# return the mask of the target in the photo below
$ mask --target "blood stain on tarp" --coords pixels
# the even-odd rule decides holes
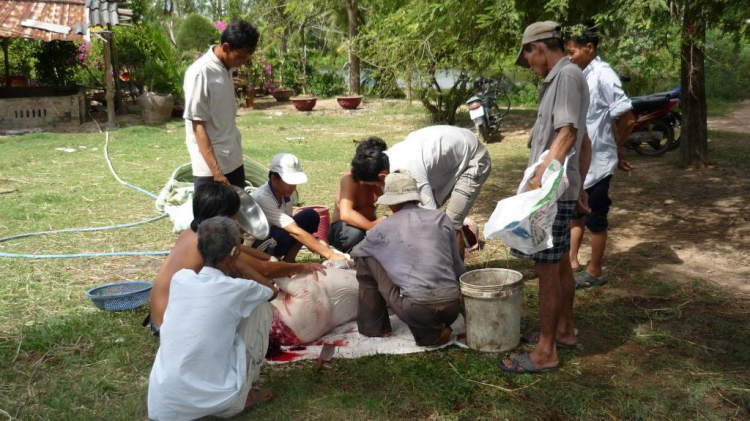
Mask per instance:
[[[296,346],[289,348],[289,351],[303,351],[307,349],[307,347],[305,346],[300,345]]]
[[[266,358],[270,361],[279,362],[286,362],[293,361],[295,358],[303,356],[302,355],[301,353],[289,352],[281,351],[283,352],[279,355],[272,358]]]

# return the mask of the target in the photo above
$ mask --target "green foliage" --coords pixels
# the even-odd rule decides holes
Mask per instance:
[[[11,75],[24,75],[31,78],[32,71],[37,60],[37,52],[41,47],[41,42],[34,40],[11,38],[9,44],[9,65]],[[4,59],[0,61],[0,75],[5,76],[5,62]]]
[[[508,94],[511,101],[511,106],[515,106],[536,107],[538,104],[538,94],[539,96],[538,84],[526,82],[525,83],[515,84],[511,84],[508,90]]]
[[[175,97],[175,102],[182,102],[184,96],[183,87],[184,74],[191,61],[179,52],[176,47],[171,41],[165,31],[160,25],[152,23],[143,27],[146,33],[154,47],[153,54],[146,62],[144,66],[143,77],[144,84],[150,86],[152,91],[162,93],[171,94]]]
[[[747,39],[735,40],[716,31],[712,31],[707,34],[706,86],[707,94],[710,98],[718,98],[726,100],[739,100],[750,96],[750,43]]]
[[[35,68],[37,78],[40,85],[45,86],[65,86],[73,84],[74,80],[74,70],[78,65],[78,46],[74,43],[70,41],[53,41],[42,43],[40,47],[34,53],[36,61]]]
[[[327,72],[313,72],[312,74],[308,74],[309,76],[308,88],[311,93],[320,97],[331,97],[345,93],[347,89],[345,78],[341,75],[333,71]]]
[[[181,24],[176,35],[176,40],[179,47],[182,51],[194,51],[203,52],[207,50],[210,46],[218,41],[220,34],[211,21],[205,17],[197,13],[192,13]]]
[[[392,69],[384,69],[372,68],[367,70],[365,76],[362,81],[363,92],[367,95],[383,98],[403,98],[405,95],[401,88],[397,84],[397,73]]]
[[[292,90],[299,95],[302,91],[303,66],[302,63],[299,59],[296,59],[297,55],[293,54],[288,54],[283,62],[275,66],[275,74],[276,86],[279,87],[283,86]],[[314,73],[312,66],[308,64],[305,72],[309,75]]]

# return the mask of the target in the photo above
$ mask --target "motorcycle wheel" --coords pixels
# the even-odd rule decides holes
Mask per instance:
[[[490,135],[488,125],[483,122],[481,123],[476,124],[477,129],[484,143],[489,143],[490,137]]]
[[[674,136],[673,134],[674,139],[670,144],[668,150],[671,151],[679,148],[681,139],[681,128],[682,122],[680,113],[673,112],[672,115],[673,120],[672,121],[673,130]]]
[[[634,150],[640,155],[654,157],[660,156],[666,153],[670,148],[670,144],[674,142],[674,133],[670,124],[662,120],[655,120],[651,125],[651,132],[661,132],[664,137],[660,140],[655,138],[651,140],[637,143],[633,146]],[[648,127],[638,130],[648,132]]]

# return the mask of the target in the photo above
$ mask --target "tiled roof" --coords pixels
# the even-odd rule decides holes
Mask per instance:
[[[132,19],[132,11],[121,7],[127,1],[109,0],[0,0],[0,37],[31,38],[46,41],[58,40],[81,41],[88,40],[88,28],[97,26],[116,25]],[[71,27],[70,32],[66,34],[25,26],[21,23],[29,20]]]

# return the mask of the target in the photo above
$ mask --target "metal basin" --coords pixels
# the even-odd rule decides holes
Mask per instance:
[[[238,194],[240,198],[240,208],[237,217],[237,221],[241,228],[257,239],[264,239],[268,237],[270,228],[268,224],[268,221],[259,205],[256,202],[246,191],[236,186],[232,186]]]

